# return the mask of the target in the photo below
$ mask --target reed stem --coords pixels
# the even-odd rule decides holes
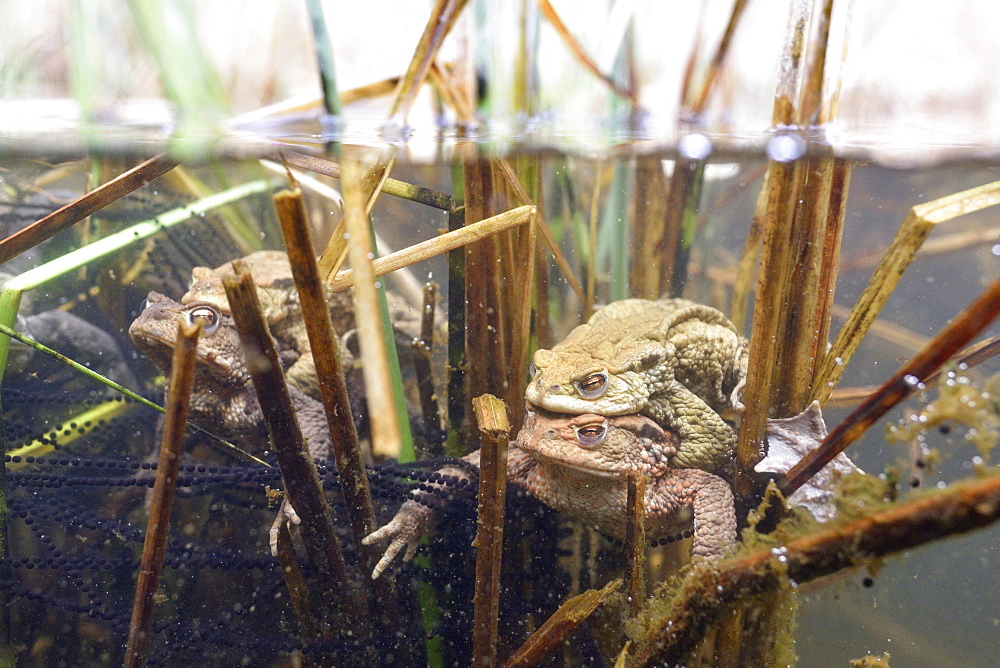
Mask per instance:
[[[149,512],[124,661],[126,668],[137,668],[146,665],[152,634],[153,615],[167,543],[173,499],[177,481],[193,382],[200,325],[188,326],[180,323],[174,349],[167,401],[167,407],[157,468]]]

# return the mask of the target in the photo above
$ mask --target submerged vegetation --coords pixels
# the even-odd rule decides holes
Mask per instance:
[[[7,665],[301,662],[318,665],[557,665],[784,665],[793,663],[800,592],[845,569],[862,568],[873,578],[893,554],[1000,520],[1000,477],[988,464],[1000,430],[1000,376],[982,378],[976,365],[995,365],[998,334],[988,329],[1000,310],[995,220],[980,213],[1000,202],[1000,182],[983,184],[991,169],[960,166],[896,173],[838,154],[813,134],[836,119],[841,51],[829,33],[834,2],[793,3],[772,119],[776,133],[764,155],[718,151],[693,127],[671,153],[590,157],[458,148],[443,169],[397,162],[396,150],[330,140],[254,148],[253,157],[204,152],[196,130],[225,106],[217,80],[198,49],[172,64],[173,43],[154,29],[168,7],[137,0],[129,6],[182,123],[165,153],[151,157],[103,151],[96,140],[86,156],[3,157],[0,208],[2,428],[7,463],[0,484],[0,663]],[[642,531],[644,478],[632,475],[624,546],[552,511],[504,482],[507,444],[520,430],[531,351],[549,347],[603,303],[631,297],[682,296],[721,308],[750,338],[750,362],[732,477],[743,543],[719,562],[684,564],[690,530],[649,546]],[[401,132],[420,92],[426,88],[459,132],[474,133],[479,112],[501,104],[528,118],[538,111],[537,55],[529,38],[544,21],[617,110],[640,117],[639,74],[626,27],[611,69],[591,57],[551,2],[525,3],[509,94],[472,75],[472,52],[446,63],[441,46],[471,10],[462,0],[437,1],[410,63],[393,80],[340,91],[320,2],[309,2],[327,132],[351,104],[389,94],[386,133]],[[197,268],[217,268],[231,310],[201,312],[179,338],[164,403],[164,375],[134,352],[126,333],[148,293],[181,300]],[[204,383],[192,351],[229,316],[241,342],[247,377],[230,378],[216,397],[250,400],[260,412],[256,439],[223,438],[185,420]],[[768,419],[795,415],[814,402],[855,407],[808,456],[784,475],[756,474]],[[447,517],[413,562],[371,579],[384,547],[361,542],[411,498]],[[737,1],[712,54],[693,53],[683,85],[683,114],[696,120],[717,97],[734,35],[744,28],[746,2]],[[838,480],[835,520],[824,524],[783,502],[831,458],[865,437],[848,451],[870,471]],[[330,459],[309,457],[300,390],[281,372],[306,354],[306,344],[320,378],[316,398],[332,441]],[[290,273],[272,276],[237,261],[223,278],[223,264],[265,249],[285,249]],[[906,271],[941,255],[955,267],[948,279],[915,291]],[[870,427],[914,395],[921,403],[882,440]],[[73,70],[83,112],[94,113],[86,67]],[[876,450],[888,442],[904,444],[910,472],[892,458]],[[328,296],[349,290],[350,313],[330,315]],[[934,474],[941,480],[932,492],[909,491]],[[482,469],[459,458],[482,446]],[[272,123],[292,122],[293,111],[269,110]],[[933,441],[942,435],[959,441],[947,455]],[[834,303],[844,291],[858,299],[850,311]],[[842,389],[843,378],[882,386]]]

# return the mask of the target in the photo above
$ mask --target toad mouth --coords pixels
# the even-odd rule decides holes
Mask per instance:
[[[547,463],[573,470],[591,476],[607,478],[617,478],[621,475],[618,472],[592,468],[569,463],[562,460],[545,455],[538,454],[533,452],[532,455],[541,460]]]

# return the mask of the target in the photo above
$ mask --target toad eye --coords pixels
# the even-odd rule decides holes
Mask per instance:
[[[595,399],[601,396],[606,389],[607,385],[608,376],[607,372],[603,371],[588,375],[588,376],[576,382],[577,389],[584,398],[589,399]]]
[[[537,374],[537,368],[533,361],[531,362],[529,366],[529,376],[532,380]]]
[[[213,307],[208,305],[199,305],[190,309],[185,312],[185,319],[188,325],[192,326],[196,323],[200,323],[202,329],[202,333],[208,335],[213,333],[217,330],[221,317],[219,311]]]
[[[591,424],[585,425],[577,429],[577,438],[580,444],[584,446],[593,446],[601,443],[605,438],[607,434],[607,426],[603,424]]]

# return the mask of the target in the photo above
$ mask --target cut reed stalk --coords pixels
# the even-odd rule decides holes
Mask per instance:
[[[165,418],[156,474],[149,511],[124,661],[124,665],[130,668],[145,666],[152,637],[152,625],[158,587],[166,550],[172,505],[180,463],[191,391],[193,386],[197,344],[201,328],[198,323],[191,327],[179,323],[177,337],[174,347]]]
[[[4,264],[15,257],[143,186],[175,168],[179,162],[162,154],[147,160],[23,229],[0,241],[0,264]]]
[[[774,373],[781,381],[772,392],[772,404],[785,415],[797,414],[807,407],[816,372],[826,352],[838,266],[847,194],[850,177],[850,166],[845,159],[829,157],[807,158],[807,164],[801,175],[806,181],[798,186],[798,204],[793,224],[796,233],[791,251],[795,259],[788,285],[796,287],[788,292],[787,316],[782,324],[782,340]]]
[[[770,161],[764,181],[767,192],[762,221],[762,249],[750,343],[751,360],[743,399],[746,409],[739,431],[736,458],[738,463],[734,481],[734,492],[738,498],[747,498],[754,484],[749,473],[757,462],[767,420],[770,414],[789,415],[788,397],[781,395],[787,379],[783,377],[794,369],[782,357],[789,340],[786,313],[796,310],[791,300],[802,298],[799,291],[790,288],[800,246],[802,223],[796,224],[797,201],[808,174],[806,161],[799,159],[792,162]],[[778,83],[771,120],[775,126],[788,126],[801,121],[799,102],[805,98],[802,67],[808,45],[806,35],[813,7],[805,2],[791,5],[781,61],[781,77]],[[745,250],[744,260],[753,254]],[[814,67],[822,67],[822,63],[813,62]],[[758,199],[758,214],[762,203]]]
[[[747,472],[751,471],[759,458],[759,448],[771,406],[771,393],[774,381],[774,369],[779,349],[781,321],[786,311],[786,293],[789,267],[794,265],[791,220],[795,205],[796,183],[803,166],[800,162],[792,164],[772,162],[768,184],[768,197],[763,229],[763,249],[758,279],[757,296],[750,339],[750,348],[753,358],[748,370],[746,386],[743,400],[746,407],[738,437],[737,453],[738,469],[734,481],[734,493],[740,497],[748,496],[753,482]]]
[[[348,579],[346,568],[317,470],[296,420],[295,413],[279,360],[262,313],[252,277],[244,261],[233,261],[234,275],[225,276],[223,282],[241,344],[244,359],[252,361],[247,364],[282,475],[287,498],[301,519],[301,535],[321,593],[322,604],[330,607],[323,634],[335,632],[364,637],[369,634],[369,618],[362,610]]]
[[[507,418],[507,407],[496,397],[488,394],[473,398],[473,407],[480,433],[481,451],[478,498],[478,515],[476,545],[476,571],[474,601],[473,647],[472,666],[497,666],[497,649],[500,588],[500,572],[503,538],[508,440],[510,428]]]
[[[535,631],[505,664],[505,668],[516,668],[541,665],[546,658],[566,642],[570,635],[618,590],[622,584],[621,578],[610,582],[600,590],[588,590],[566,601]]]
[[[507,312],[499,288],[500,282],[497,274],[501,271],[499,249],[493,236],[465,246],[466,294],[466,352],[469,361],[468,390],[471,397],[490,393],[506,397],[507,348],[505,342]],[[500,206],[494,187],[492,163],[484,160],[475,160],[463,163],[464,185],[464,200],[466,204],[466,227],[472,222],[487,219],[493,212],[493,207]]]
[[[646,155],[637,157],[634,194],[631,200],[632,242],[629,247],[629,286],[633,296],[646,299],[658,299],[664,292],[671,293],[669,286],[665,291],[662,287],[661,275],[672,276],[672,260],[676,255],[676,248],[680,238],[679,227],[667,225],[667,206],[669,186],[663,168],[663,163],[659,155]]]

